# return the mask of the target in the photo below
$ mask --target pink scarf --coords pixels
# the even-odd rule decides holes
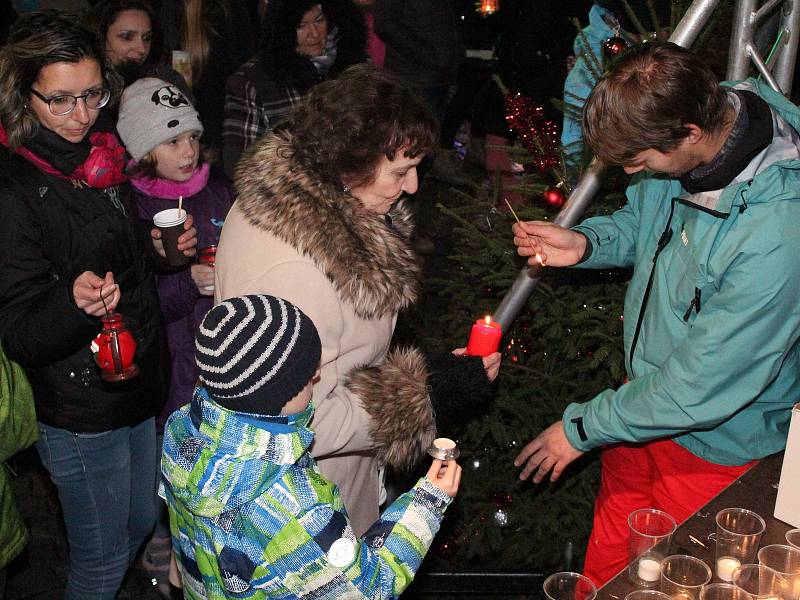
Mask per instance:
[[[184,182],[177,182],[166,179],[141,176],[135,176],[130,179],[131,185],[146,195],[159,198],[176,200],[180,197],[188,198],[202,191],[207,185],[210,169],[208,163],[202,165],[193,172],[191,178]],[[128,164],[128,170],[136,166],[137,162],[132,160]]]

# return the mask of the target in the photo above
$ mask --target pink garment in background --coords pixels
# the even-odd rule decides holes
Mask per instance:
[[[373,64],[380,68],[383,68],[386,53],[385,44],[377,35],[374,31],[374,18],[371,12],[365,11],[365,18],[368,32],[367,49],[367,54],[371,57]]]

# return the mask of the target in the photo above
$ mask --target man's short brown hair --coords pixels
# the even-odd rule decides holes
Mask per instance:
[[[593,152],[606,164],[626,164],[641,152],[650,149],[666,152],[673,151],[690,132],[688,124],[695,124],[705,133],[714,133],[724,126],[727,110],[727,95],[710,68],[691,52],[672,43],[662,42],[648,42],[627,50],[612,64],[596,86],[585,105],[583,123],[584,139]]]

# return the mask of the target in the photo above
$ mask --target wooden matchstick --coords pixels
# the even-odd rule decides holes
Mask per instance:
[[[511,212],[517,223],[521,223],[520,219],[515,212],[513,208],[506,198],[503,199]],[[535,258],[543,268],[545,264],[542,258],[539,253],[535,253]],[[530,243],[533,249],[533,241],[530,235],[526,233],[526,235]]]

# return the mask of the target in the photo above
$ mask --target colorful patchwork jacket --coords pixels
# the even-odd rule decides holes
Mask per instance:
[[[424,478],[391,505],[361,539],[355,537],[337,487],[322,476],[308,450],[314,435],[308,427],[314,407],[295,415],[274,417],[231,412],[212,402],[204,388],[197,387],[192,403],[173,413],[166,424],[162,462],[162,493],[168,503],[173,543],[180,566],[186,599],[220,599],[305,598],[324,599],[397,598],[410,583],[435,535],[451,498]]]

